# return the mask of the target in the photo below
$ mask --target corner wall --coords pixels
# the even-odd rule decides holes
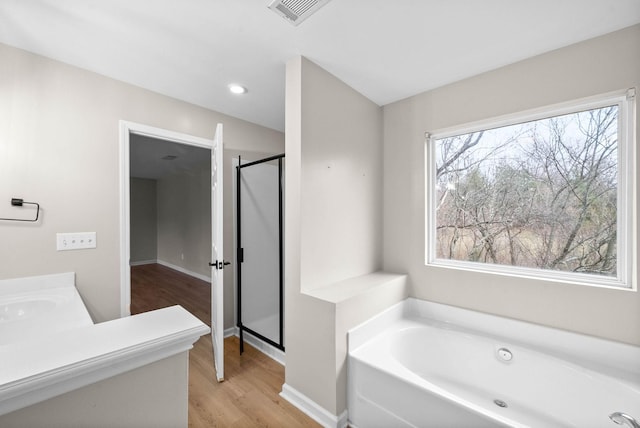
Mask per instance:
[[[304,290],[311,289],[380,269],[382,258],[382,111],[380,107],[313,63],[303,58],[302,63],[302,130],[300,216],[301,226],[301,285]]]
[[[336,304],[309,295],[310,291],[329,286],[343,280],[374,272],[381,267],[382,241],[382,113],[381,108],[305,58],[298,57],[287,63],[286,125],[286,154],[287,158],[285,212],[285,253],[286,385],[296,390],[336,416],[346,409],[346,400],[339,388],[339,373],[342,369],[342,362],[337,360],[336,329]]]
[[[384,107],[384,269],[409,273],[414,297],[527,321],[619,341],[640,345],[640,293],[635,291],[611,289],[472,272],[425,265],[425,174],[424,133],[448,127],[617,90],[640,86],[640,24],[629,28],[538,56],[388,105]],[[640,154],[636,140],[636,155]]]

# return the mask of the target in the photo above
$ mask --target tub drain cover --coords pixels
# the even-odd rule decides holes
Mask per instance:
[[[502,408],[504,408],[508,407],[507,403],[503,401],[498,399],[494,399],[494,403],[498,406]]]

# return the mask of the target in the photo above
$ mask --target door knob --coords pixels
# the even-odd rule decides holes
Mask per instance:
[[[210,261],[209,266],[215,267],[218,270],[220,270],[224,268],[224,266],[228,265],[231,263],[227,261],[216,261],[212,263]]]

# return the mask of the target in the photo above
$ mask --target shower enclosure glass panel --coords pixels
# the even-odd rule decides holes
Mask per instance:
[[[282,157],[273,160],[248,163],[238,168],[238,197],[240,265],[238,279],[239,311],[238,326],[242,332],[246,331],[280,349],[284,348],[282,325],[282,241],[282,200],[283,196],[282,182]]]

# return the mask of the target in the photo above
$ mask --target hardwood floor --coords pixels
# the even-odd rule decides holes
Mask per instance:
[[[189,383],[189,427],[318,427],[318,424],[278,395],[284,382],[284,367],[246,343],[243,355],[239,355],[237,337],[225,338],[225,382],[219,383],[215,380],[211,336],[207,335],[200,338],[190,352]],[[157,264],[131,267],[131,310],[133,314],[179,304],[210,326],[210,284]]]

